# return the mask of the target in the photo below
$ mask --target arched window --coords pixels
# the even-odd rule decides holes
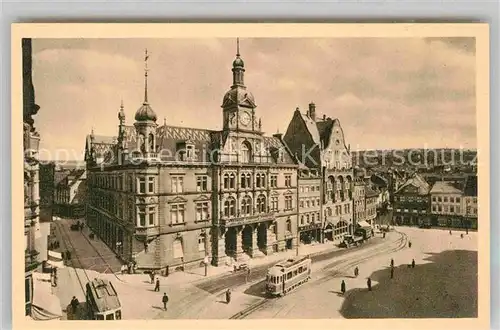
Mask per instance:
[[[310,221],[310,217],[308,213],[306,216],[306,222],[308,225]]]
[[[146,145],[145,136],[143,134],[139,134],[139,140],[138,138],[139,143],[139,147],[141,151],[142,152],[146,152]]]
[[[259,195],[257,199],[257,212],[260,213],[264,213],[266,210],[266,199],[265,195]]]
[[[229,197],[224,203],[224,215],[227,217],[235,216],[236,210],[236,202],[234,198],[233,197]]]
[[[289,217],[286,222],[286,229],[288,232],[292,232],[292,227],[291,220]]]
[[[229,184],[229,174],[224,174],[223,181],[223,185],[224,189],[229,189],[230,185]]]
[[[247,215],[251,214],[252,204],[252,200],[250,196],[245,196],[244,198],[243,196],[241,207],[241,214],[243,215]]]
[[[247,163],[251,162],[251,160],[252,152],[250,143],[248,141],[244,141],[241,146],[241,150],[240,148],[241,154],[241,162],[243,163]]]
[[[240,178],[240,185],[242,189],[247,188],[246,183],[246,177],[245,173],[241,173]]]
[[[302,215],[300,219],[300,224],[303,225],[304,223],[304,216]]]
[[[184,257],[182,242],[182,239],[180,238],[176,238],[173,243],[173,255],[174,259]]]
[[[235,174],[233,173],[232,172],[229,176],[229,188],[231,189],[235,189]]]
[[[257,173],[259,174],[256,174],[256,188],[260,188],[262,183],[261,180],[261,174]]]
[[[153,152],[154,150],[155,152],[155,146],[154,135],[151,133],[150,133],[148,138],[149,146],[149,151]]]

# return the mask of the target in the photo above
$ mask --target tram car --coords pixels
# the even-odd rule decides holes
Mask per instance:
[[[266,278],[266,292],[270,297],[282,296],[301,285],[307,282],[311,277],[311,260],[309,256],[298,256],[298,257],[287,259],[269,268]]]
[[[121,304],[116,291],[112,283],[105,279],[100,279],[96,278],[86,284],[86,295],[87,319],[92,320],[118,320],[122,319]]]

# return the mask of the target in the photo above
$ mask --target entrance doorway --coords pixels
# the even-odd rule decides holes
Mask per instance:
[[[251,251],[252,247],[252,242],[253,230],[252,226],[248,225],[246,226],[245,226],[242,232],[242,239],[243,251],[247,252],[248,253]]]
[[[236,238],[237,232],[235,228],[231,227],[232,228],[228,228],[225,234],[225,249],[226,255],[230,256],[234,258],[236,254]]]
[[[325,229],[324,234],[325,232],[325,238],[330,241],[333,241],[333,226],[330,222]]]
[[[287,239],[286,242],[286,249],[290,250],[291,249],[293,248],[293,239]]]

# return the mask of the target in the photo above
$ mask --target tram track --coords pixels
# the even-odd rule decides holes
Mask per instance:
[[[405,248],[408,242],[408,235],[402,232],[394,231],[400,235],[398,239],[393,241],[387,246],[377,247],[370,250],[365,254],[357,258],[351,259],[347,257],[328,264],[320,269],[319,271],[327,271],[334,268],[334,270],[319,278],[309,282],[305,285],[317,286],[326,282],[333,278],[337,278],[347,270],[366,261],[367,260],[382,255],[397,252]],[[239,312],[231,316],[229,319],[243,319],[272,302],[275,299],[264,298],[263,300],[251,305]],[[300,287],[283,297],[289,296],[294,294],[302,288]],[[276,314],[277,315],[288,305],[284,305]],[[396,243],[395,247],[392,245]]]

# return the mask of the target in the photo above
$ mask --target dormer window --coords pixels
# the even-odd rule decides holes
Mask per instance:
[[[184,141],[177,143],[177,152],[178,156],[177,158],[181,161],[185,161],[194,160],[195,158],[195,147],[193,142],[189,141]]]

